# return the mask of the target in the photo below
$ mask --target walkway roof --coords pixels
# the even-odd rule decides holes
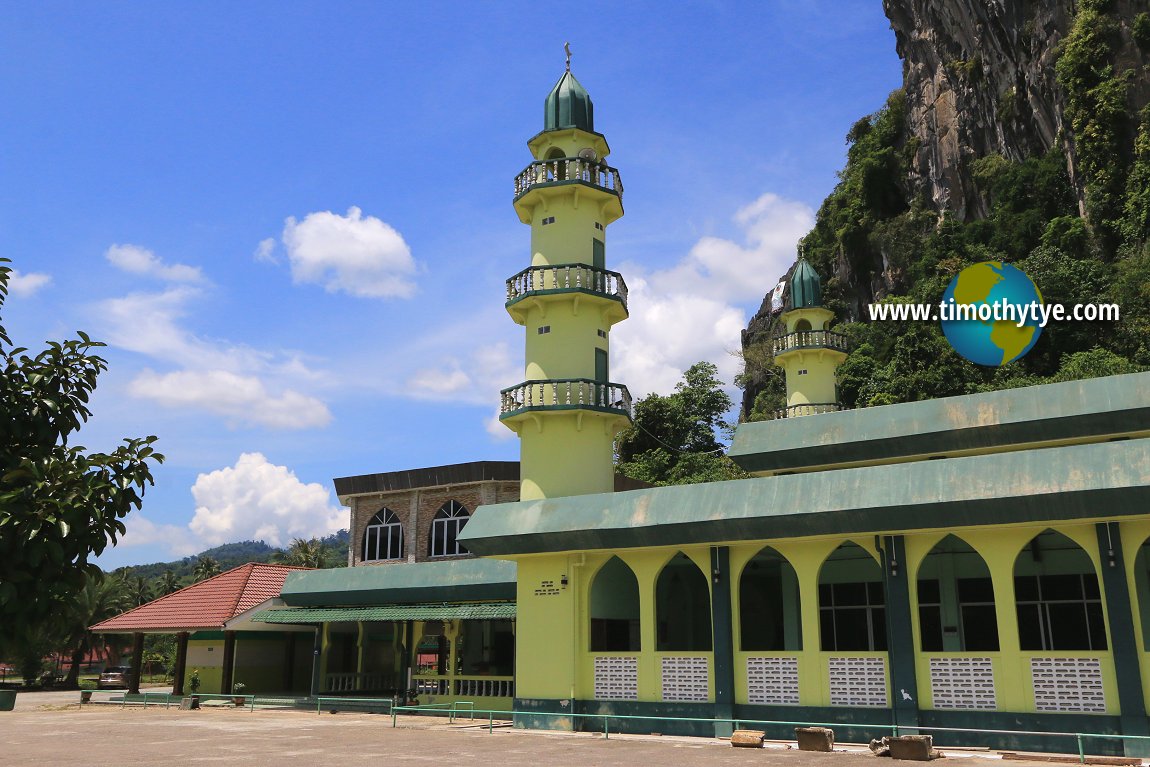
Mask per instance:
[[[407,603],[446,602],[514,599],[516,588],[516,566],[510,562],[469,558],[436,562],[387,564],[291,573],[282,588],[282,598],[287,605],[294,607],[322,606],[331,607],[400,605]]]

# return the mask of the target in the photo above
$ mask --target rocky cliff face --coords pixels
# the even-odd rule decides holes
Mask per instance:
[[[909,137],[918,144],[910,180],[915,190],[923,190],[939,211],[947,211],[966,221],[986,216],[986,201],[972,178],[971,161],[995,152],[1014,162],[1061,143],[1083,214],[1085,183],[1079,172],[1073,137],[1063,124],[1065,99],[1054,72],[1059,43],[1071,29],[1078,4],[1069,0],[882,0],[895,34],[897,51],[903,63]],[[1111,0],[1109,13],[1120,23],[1116,69],[1133,71],[1127,99],[1132,114],[1150,99],[1150,80],[1142,69],[1143,55],[1132,39],[1131,19],[1148,8],[1146,0]]]

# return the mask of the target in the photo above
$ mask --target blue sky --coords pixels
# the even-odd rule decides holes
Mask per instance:
[[[563,70],[563,42],[571,41],[574,72],[595,99],[597,129],[607,135],[626,187],[626,215],[607,232],[607,260],[631,285],[631,318],[612,333],[612,375],[638,395],[669,392],[683,369],[701,358],[716,362],[728,382],[738,370],[739,332],[788,263],[845,158],[844,136],[855,119],[878,109],[902,78],[893,38],[879,2],[584,3],[573,6],[501,3],[23,3],[0,10],[0,92],[6,102],[0,132],[0,251],[19,272],[2,317],[15,342],[33,348],[81,329],[106,342],[109,364],[79,442],[93,449],[111,448],[121,437],[156,434],[167,457],[122,543],[99,560],[106,567],[170,559],[224,542],[258,537],[280,545],[348,524],[331,488],[332,477],[472,460],[518,458],[518,442],[494,420],[499,390],[522,379],[523,332],[503,311],[504,280],[529,264],[529,233],[511,210],[512,177],[531,160],[524,142],[542,128],[542,101]]]

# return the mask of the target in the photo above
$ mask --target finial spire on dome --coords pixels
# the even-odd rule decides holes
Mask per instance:
[[[565,42],[564,47],[566,55],[566,71],[570,73],[571,67],[571,51],[569,42]]]

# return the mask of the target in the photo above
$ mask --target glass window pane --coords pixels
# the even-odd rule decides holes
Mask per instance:
[[[871,645],[867,621],[867,610],[863,608],[854,608],[844,609],[840,608],[834,611],[836,645],[835,650],[839,651],[864,650],[871,650]]]
[[[917,580],[918,598],[920,604],[940,604],[940,582],[935,578],[930,580]]]
[[[937,606],[920,606],[919,611],[921,634],[921,651],[926,652],[939,652],[943,650],[943,644],[941,614],[941,609]]]
[[[1043,645],[1039,606],[1032,604],[1019,604],[1017,608],[1017,613],[1020,645],[1020,649],[1026,651],[1039,651],[1045,649]]]
[[[1052,638],[1052,649],[1059,650],[1090,650],[1091,646],[1085,605],[1080,603],[1050,603],[1046,605],[1050,623],[1050,631]]]
[[[988,577],[962,578],[957,579],[958,598],[960,603],[994,602],[993,584],[992,579]]]
[[[961,606],[961,615],[963,634],[963,651],[999,651],[999,643],[996,616],[996,610],[993,604],[987,605]]]
[[[1048,575],[1040,577],[1042,599],[1046,601],[1073,600],[1082,601],[1082,579],[1079,574],[1071,575]]]
[[[838,583],[833,585],[834,603],[836,607],[843,606],[861,606],[866,605],[867,593],[865,583]]]
[[[1096,650],[1105,650],[1109,647],[1107,643],[1105,622],[1102,605],[1099,603],[1087,603],[1086,608],[1087,615],[1089,622],[1089,628],[1091,649]]]
[[[1038,584],[1038,580],[1036,576],[1016,576],[1014,580],[1015,582],[1015,593],[1017,601],[1037,601],[1039,597]]]

